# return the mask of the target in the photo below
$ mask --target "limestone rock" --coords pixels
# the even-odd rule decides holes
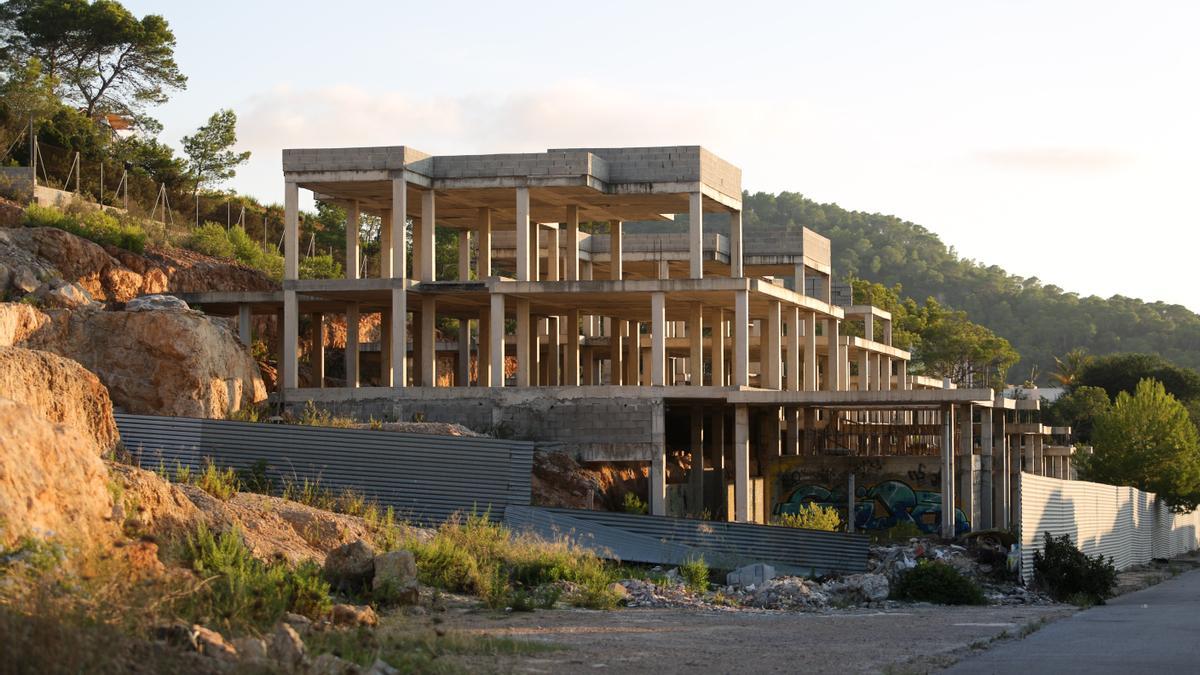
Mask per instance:
[[[198,651],[202,654],[224,661],[233,662],[237,660],[238,654],[237,650],[227,642],[220,633],[199,625],[194,625],[192,629],[194,642]]]
[[[378,617],[375,611],[368,605],[335,604],[331,611],[331,620],[334,625],[345,626],[360,626],[371,627],[378,624]]]
[[[375,552],[372,546],[363,540],[357,540],[333,549],[326,557],[324,568],[325,579],[336,589],[347,591],[354,591],[367,587],[372,581],[375,569]]]
[[[268,651],[269,657],[287,668],[296,668],[304,661],[305,647],[303,641],[293,627],[286,623],[279,623],[271,636]]]
[[[125,310],[131,312],[168,310],[173,311],[186,311],[190,309],[187,303],[181,299],[171,295],[161,294],[153,294],[136,297],[125,303]]]
[[[38,332],[50,323],[50,317],[36,308],[23,303],[0,303],[0,346],[10,346],[22,344],[28,341]]]
[[[34,297],[38,299],[43,306],[48,308],[77,309],[91,306],[95,304],[90,294],[83,288],[77,284],[64,281],[60,279],[56,279],[39,287],[34,293]]]
[[[416,604],[419,599],[419,584],[417,578],[417,566],[412,552],[405,550],[385,552],[375,557],[372,585],[373,598],[393,604],[409,605]]]
[[[100,541],[117,533],[111,521],[112,499],[106,488],[107,472],[94,438],[76,427],[51,422],[31,407],[0,398],[0,493],[0,512],[4,517],[0,530],[0,546],[10,546],[22,535],[31,534],[67,542]],[[10,392],[0,385],[0,391]]]
[[[113,462],[108,464],[111,479],[120,486],[127,506],[124,510],[124,526],[134,533],[152,534],[165,539],[173,539],[192,533],[200,522],[207,522],[207,518],[195,505],[181,488],[163,479],[153,472],[123,464]],[[175,467],[163,467],[170,471]]]
[[[118,437],[108,393],[97,377],[72,360],[50,353],[0,345],[0,395],[28,406],[50,422],[68,425],[90,438],[97,454],[116,445]]]
[[[230,642],[242,660],[246,660],[260,662],[268,659],[268,651],[266,642],[263,639],[254,637],[242,637],[235,638]]]

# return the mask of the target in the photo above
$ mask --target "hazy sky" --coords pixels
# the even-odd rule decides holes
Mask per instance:
[[[794,191],[850,209],[893,214],[928,227],[963,255],[1084,294],[1123,295],[1176,302],[1200,311],[1200,250],[1197,158],[1200,154],[1200,2],[720,2],[268,2],[124,2],[137,14],[164,13],[178,37],[177,57],[190,86],[157,111],[171,142],[196,128],[217,108],[230,107],[240,116],[240,145],[254,155],[230,186],[269,201],[282,201],[281,148],[353,145],[409,145],[434,154],[529,151],[581,145],[704,145],[743,169],[743,186],[750,191]]]

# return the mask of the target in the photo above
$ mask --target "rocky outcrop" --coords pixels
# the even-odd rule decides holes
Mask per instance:
[[[107,391],[96,376],[74,361],[49,353],[13,347],[0,347],[0,393],[7,398],[23,405],[49,422],[69,426],[87,438],[98,454],[114,447],[118,440],[118,433],[112,415],[112,405]]]
[[[10,547],[23,536],[33,536],[82,547],[108,540],[117,533],[112,520],[112,498],[107,489],[107,472],[98,447],[92,437],[77,427],[50,421],[32,407],[7,399],[0,399],[0,492],[0,546]]]
[[[199,312],[166,310],[147,312],[104,311],[93,309],[41,313],[25,305],[0,303],[0,345],[11,344],[52,352],[77,361],[100,378],[118,408],[133,413],[217,418],[266,398],[266,389],[254,359],[224,322],[208,318]]]

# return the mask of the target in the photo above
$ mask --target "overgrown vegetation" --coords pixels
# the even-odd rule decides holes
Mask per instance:
[[[267,276],[277,280],[282,278],[283,266],[283,258],[276,249],[264,245],[252,239],[241,226],[226,227],[212,222],[206,222],[196,229],[181,243],[187,248],[217,258],[235,261],[262,272]]]
[[[702,555],[688,560],[683,564],[679,566],[679,572],[687,588],[698,593],[706,592],[709,588],[709,584],[710,570]]]
[[[1101,555],[1089,557],[1076,547],[1067,534],[1056,538],[1045,532],[1043,550],[1034,552],[1035,583],[1058,601],[1067,601],[1081,605],[1101,604],[1112,594],[1117,582],[1117,574],[1111,558],[1107,560]]]
[[[356,630],[312,632],[306,639],[306,647],[313,655],[329,653],[368,669],[378,657],[402,672],[437,673],[455,673],[460,671],[444,657],[460,656],[494,656],[535,654],[560,649],[555,646],[543,643],[519,641],[507,638],[475,635],[458,632],[447,632],[440,634],[431,631],[413,632],[371,630],[362,628]]]
[[[26,227],[51,227],[61,229],[94,242],[104,245],[110,245],[137,253],[144,252],[148,236],[146,230],[138,219],[125,215],[115,215],[107,211],[84,209],[69,209],[65,212],[56,208],[31,204],[26,207],[24,223]]]
[[[622,506],[622,510],[627,513],[638,514],[648,514],[648,505],[633,492],[626,492],[623,498]]]
[[[293,567],[282,561],[267,563],[255,559],[244,543],[236,527],[218,535],[202,525],[182,544],[182,562],[192,569],[202,580],[193,591],[180,599],[176,608],[181,615],[194,622],[212,626],[234,633],[269,630],[286,612],[293,612],[317,619],[326,614],[332,606],[329,585],[322,579],[320,567],[310,561]]]
[[[939,561],[920,560],[916,567],[903,574],[893,588],[893,595],[896,599],[948,605],[986,605],[986,598],[978,585],[949,564]]]
[[[781,514],[775,518],[772,524],[778,526],[826,531],[832,532],[839,531],[842,527],[841,517],[836,508],[813,503],[800,505],[794,513]]]
[[[168,470],[161,462],[157,472],[162,478],[178,483],[195,486],[206,492],[214,497],[223,501],[227,500],[243,488],[241,477],[237,471],[231,467],[220,468],[211,459],[205,457],[200,472],[194,472],[190,466],[177,462],[172,472]]]

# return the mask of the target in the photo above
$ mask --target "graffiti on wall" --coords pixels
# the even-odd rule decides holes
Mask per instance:
[[[940,471],[928,471],[923,463],[901,475],[888,475],[869,484],[856,485],[854,524],[858,531],[886,530],[904,523],[911,523],[925,533],[938,533],[942,520],[942,496],[939,490],[941,476]],[[797,470],[778,475],[780,497],[773,506],[773,515],[794,514],[802,505],[815,504],[836,508],[845,520],[848,507],[847,489],[849,480],[836,481],[816,479]],[[956,535],[970,531],[970,524],[962,510],[956,508],[954,513]]]

